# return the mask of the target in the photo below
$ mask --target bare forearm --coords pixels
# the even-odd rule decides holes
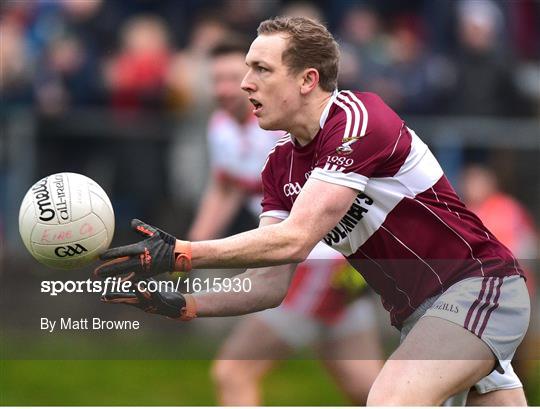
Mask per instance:
[[[192,268],[250,268],[280,265],[302,262],[315,244],[308,242],[297,229],[290,226],[285,222],[261,227],[223,239],[197,242],[192,242]]]
[[[202,317],[233,316],[246,314],[278,306],[286,295],[289,283],[296,265],[284,265],[273,267],[249,270],[235,277],[241,280],[251,280],[250,291],[240,292],[215,292],[211,291],[192,294],[197,306],[197,316]]]
[[[225,268],[229,267],[240,268],[260,267],[302,262],[313,248],[339,221],[351,206],[357,196],[358,192],[350,188],[315,180],[308,180],[286,220],[270,225],[262,225],[257,229],[219,240],[195,242],[191,243],[191,251],[193,268]],[[261,224],[266,219],[274,219],[269,217],[263,217]]]

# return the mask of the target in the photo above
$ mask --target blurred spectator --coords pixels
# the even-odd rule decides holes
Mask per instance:
[[[103,20],[97,25],[96,20],[102,8],[103,0],[91,0],[80,2],[63,0],[55,2],[33,2],[29,1],[9,2],[2,9],[2,26],[17,24],[20,32],[19,39],[25,42],[17,46],[20,58],[3,57],[2,61],[7,65],[24,61],[26,69],[31,75],[24,88],[24,98],[22,102],[29,104],[35,99],[39,110],[49,114],[60,113],[73,106],[80,105],[97,104],[103,102],[103,90],[100,72],[101,61],[93,51],[98,49],[97,44],[103,45],[108,44],[101,35],[101,27],[106,26]],[[17,98],[13,98],[13,89],[9,89],[7,102],[17,102]],[[3,47],[5,38],[9,38],[7,44],[12,44],[11,37],[2,35]],[[4,51],[11,52],[9,47]],[[11,81],[5,81],[11,85]]]
[[[32,98],[32,88],[33,66],[26,48],[23,28],[14,20],[3,19],[0,23],[0,36],[1,40],[0,55],[0,70],[1,74],[0,83],[0,95],[3,101],[9,103],[30,103]]]
[[[459,2],[457,7],[458,19],[458,36],[460,43],[460,47],[455,58],[455,84],[450,97],[449,108],[452,113],[471,115],[501,115],[515,113],[519,110],[518,97],[513,81],[511,70],[508,59],[499,40],[502,35],[503,23],[503,16],[501,11],[492,0],[467,0]]]
[[[380,95],[388,104],[401,113],[413,113],[417,114],[428,113],[435,108],[434,103],[438,86],[438,82],[442,79],[433,59],[424,46],[421,20],[412,16],[404,16],[397,21],[387,41],[388,62],[383,70],[383,76],[372,83],[371,89]]]
[[[78,38],[71,36],[63,36],[52,41],[47,47],[36,78],[36,98],[40,111],[49,114],[58,114],[73,106],[97,105],[103,101],[102,94],[102,80],[98,63],[84,47]]]
[[[368,7],[353,6],[345,15],[341,25],[340,38],[345,42],[357,47],[362,58],[381,64],[386,64],[388,60],[385,48],[385,37],[381,30],[381,23],[380,18],[376,11]]]
[[[202,192],[206,179],[206,172],[205,167],[196,173],[192,172],[193,167],[199,167],[207,161],[204,138],[199,137],[204,131],[213,106],[210,79],[209,53],[212,48],[224,38],[231,35],[222,19],[212,15],[207,15],[195,21],[187,47],[176,54],[168,74],[169,108],[177,112],[186,113],[177,124],[176,135],[169,150],[168,163],[170,168],[169,173],[171,181],[169,189],[177,204],[183,209],[191,209],[192,204]],[[177,220],[187,224],[187,220]],[[182,185],[182,189],[177,188]]]
[[[281,9],[280,15],[288,16],[293,17],[304,17],[312,19],[320,22],[324,21],[323,16],[320,9],[312,3],[305,1],[300,1],[289,3]]]
[[[429,47],[432,52],[438,55],[445,54],[454,53],[456,44],[455,37],[455,23],[456,25],[455,1],[427,1],[423,3],[422,11],[419,15],[424,23],[426,32],[426,39],[429,43]]]
[[[227,28],[219,17],[207,16],[195,22],[188,46],[173,57],[171,66],[167,74],[167,81],[169,89],[169,103],[172,108],[178,111],[182,111],[189,107],[199,112],[209,113],[212,105],[211,98],[210,85],[207,80],[209,76],[209,52],[227,33]]]
[[[167,28],[159,17],[148,15],[139,15],[128,20],[122,29],[120,52],[108,62],[105,68],[107,85],[111,93],[111,100],[114,107],[121,110],[132,109],[156,109],[163,108],[165,99],[165,81],[172,55],[169,45]]]
[[[375,10],[367,7],[353,6],[344,16],[338,38],[341,44],[342,58],[340,69],[340,88],[360,89],[373,91],[372,86],[373,82],[381,78],[384,67],[388,65],[389,61],[386,44],[387,37],[382,33],[380,19]]]
[[[220,17],[227,25],[235,29],[235,31],[247,33],[253,36],[260,22],[272,15],[276,15],[280,4],[280,0],[223,0],[220,12]]]
[[[518,1],[504,2],[508,10],[508,14],[510,22],[510,26],[513,42],[517,56],[526,60],[537,60],[540,56],[540,2],[533,0],[522,0]]]
[[[95,15],[102,5],[103,1],[101,0],[87,0],[83,1],[61,0],[62,5],[67,15],[72,17],[77,20],[85,20]]]
[[[483,222],[492,233],[520,259],[532,259],[537,256],[538,240],[532,218],[521,204],[511,196],[500,191],[498,186],[497,179],[493,171],[483,166],[477,165],[471,165],[464,170],[462,180],[462,190],[465,203]]]
[[[126,17],[126,12],[123,10],[120,2],[115,2],[99,0],[87,0],[83,1],[61,0],[62,8],[62,14],[65,26],[65,32],[77,38],[91,54],[101,59],[117,48],[118,31]]]

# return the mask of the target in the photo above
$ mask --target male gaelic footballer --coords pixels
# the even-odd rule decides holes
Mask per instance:
[[[455,395],[472,390],[470,403],[526,405],[522,386],[511,370],[510,362],[527,329],[531,307],[521,269],[513,256],[460,201],[427,146],[378,96],[370,93],[336,90],[339,56],[337,44],[324,26],[305,18],[278,18],[262,22],[246,59],[249,70],[242,83],[262,129],[288,131],[271,152],[263,170],[264,199],[259,228],[223,239],[197,242],[183,241],[135,219],[131,224],[145,239],[138,243],[106,251],[101,258],[111,260],[96,269],[98,277],[131,273],[131,280],[144,279],[166,271],[208,268],[249,267],[243,276],[252,279],[251,293],[204,292],[188,295],[165,293],[107,294],[105,301],[131,304],[152,312],[183,319],[205,316],[237,315],[278,306],[285,295],[296,263],[303,261],[320,240],[342,253],[380,296],[394,326],[402,331],[402,342],[386,363],[369,392],[369,405],[438,405]],[[286,194],[287,186],[299,187],[294,194]]]
[[[298,266],[287,296],[279,307],[251,315],[240,322],[225,340],[212,369],[219,402],[224,405],[260,405],[262,379],[275,365],[277,360],[284,359],[295,349],[305,346],[318,346],[319,355],[329,373],[353,404],[365,405],[369,390],[382,366],[382,354],[378,339],[374,307],[365,287],[365,282],[348,264],[343,255],[320,242],[312,251],[307,260]],[[242,204],[247,204],[256,221],[261,209],[262,190],[261,169],[269,153],[283,133],[262,130],[252,112],[252,105],[240,87],[241,82],[248,70],[244,60],[250,43],[231,35],[212,49],[210,66],[212,89],[217,106],[208,124],[208,143],[211,171],[207,187],[188,238],[193,241],[217,238],[232,221]],[[356,280],[346,280],[354,273]]]

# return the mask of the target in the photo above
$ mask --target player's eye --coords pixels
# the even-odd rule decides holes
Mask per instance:
[[[256,69],[257,72],[266,72],[269,70],[266,68],[261,66],[257,66]]]

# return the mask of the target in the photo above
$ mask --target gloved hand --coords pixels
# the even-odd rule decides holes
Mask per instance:
[[[130,291],[126,292],[106,292],[101,298],[102,302],[114,304],[125,304],[133,306],[146,312],[165,316],[174,319],[178,319],[186,321],[196,317],[196,310],[194,298],[189,294],[183,295],[177,292],[171,292],[165,291],[151,292],[147,290],[149,282],[157,282],[153,278],[132,283]]]
[[[180,271],[188,272],[191,268],[191,242],[179,241],[173,236],[155,227],[134,218],[131,222],[131,228],[145,239],[137,243],[110,249],[100,255],[100,259],[109,261],[95,269],[94,276],[102,278],[113,276],[134,273],[133,281],[139,280],[151,277],[165,272]]]

